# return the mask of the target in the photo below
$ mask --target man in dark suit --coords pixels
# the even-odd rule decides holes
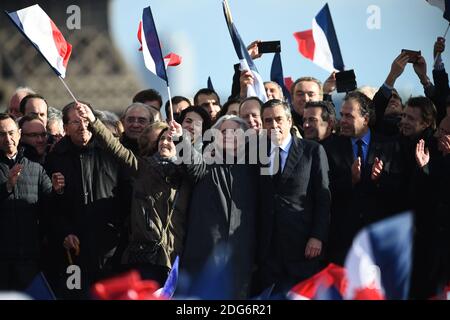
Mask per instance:
[[[388,141],[369,129],[369,124],[373,110],[369,98],[360,92],[351,92],[345,97],[341,110],[341,134],[331,141],[324,144],[330,167],[330,188],[332,195],[332,201],[330,235],[330,243],[328,257],[330,261],[343,265],[345,257],[354,237],[359,230],[366,225],[389,215],[404,210],[404,194],[405,171],[402,167],[400,147],[395,141]]]
[[[267,287],[274,283],[277,291],[286,291],[293,285],[311,276],[320,270],[324,243],[327,239],[330,214],[330,204],[331,198],[329,188],[327,157],[322,146],[316,142],[312,141],[302,140],[291,134],[292,118],[289,106],[284,102],[273,99],[264,104],[262,108],[263,128],[267,130],[271,140],[270,168],[271,176],[262,176],[263,194],[263,213],[261,226],[260,257],[262,281],[262,287]]]

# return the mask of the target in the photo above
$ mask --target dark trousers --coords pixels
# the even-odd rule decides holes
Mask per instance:
[[[0,261],[0,291],[5,290],[13,290],[22,291],[28,287],[31,283],[34,278],[39,272],[39,267],[37,261]]]

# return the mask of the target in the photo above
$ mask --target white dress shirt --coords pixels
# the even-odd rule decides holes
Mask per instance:
[[[289,136],[284,140],[280,146],[274,145],[273,143],[271,144],[270,167],[270,171],[271,175],[275,175],[277,172],[277,165],[274,165],[277,155],[278,157],[277,150],[279,147],[281,154],[281,173],[284,169],[289,152],[292,142],[293,139],[291,134],[289,134]]]

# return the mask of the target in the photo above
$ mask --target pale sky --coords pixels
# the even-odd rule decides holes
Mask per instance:
[[[378,87],[384,82],[392,62],[402,49],[421,50],[428,64],[428,76],[432,78],[432,48],[437,37],[443,35],[448,24],[442,17],[442,11],[423,0],[269,0],[248,1],[229,0],[235,24],[243,40],[247,44],[256,39],[281,41],[284,76],[290,76],[294,79],[303,76],[313,76],[323,81],[328,77],[328,73],[299,54],[293,32],[311,29],[312,19],[328,1],[346,69],[355,69],[358,86],[369,85]],[[223,15],[221,0],[133,0],[111,0],[111,31],[117,47],[147,86],[155,88],[167,97],[165,83],[143,67],[143,62],[136,35],[143,8],[150,4],[163,48],[163,54],[174,52],[182,56],[183,62],[179,67],[169,68],[169,78],[172,94],[192,97],[197,90],[206,86],[208,75],[212,78],[213,84],[224,103],[230,94],[233,65],[237,60]],[[410,63],[396,85],[403,97],[408,98],[409,94],[418,95],[424,93]],[[264,80],[269,80],[273,53],[254,61]],[[442,58],[450,69],[448,48]],[[368,26],[368,20],[375,22],[371,30]]]

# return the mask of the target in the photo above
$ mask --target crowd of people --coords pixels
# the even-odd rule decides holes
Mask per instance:
[[[64,299],[88,298],[90,286],[95,282],[132,269],[138,270],[143,278],[164,284],[176,257],[180,256],[180,268],[196,280],[209,258],[232,269],[230,297],[240,299],[253,297],[272,285],[274,293],[285,292],[297,283],[312,276],[331,262],[343,265],[356,233],[369,224],[408,210],[414,212],[414,232],[410,299],[427,299],[440,291],[450,280],[450,95],[448,78],[441,57],[446,45],[442,37],[434,45],[433,82],[428,78],[425,58],[421,56],[411,63],[424,89],[424,95],[402,100],[394,85],[411,59],[405,52],[394,59],[385,81],[373,93],[360,89],[346,93],[338,116],[333,102],[336,80],[334,71],[324,83],[313,77],[300,77],[291,85],[289,101],[277,82],[264,82],[268,102],[247,94],[247,87],[253,84],[252,72],[235,69],[230,98],[222,105],[218,93],[206,88],[200,89],[192,100],[178,95],[165,103],[166,121],[162,116],[163,101],[160,94],[152,88],[138,92],[120,116],[82,101],[71,102],[59,110],[49,106],[44,97],[25,87],[18,88],[12,96],[6,113],[0,114],[0,290],[24,290],[39,272],[43,271],[57,297]],[[81,267],[81,290],[68,290],[66,268],[73,263]],[[260,56],[256,40],[247,48],[254,59]],[[215,255],[220,244],[230,249],[228,256]]]

